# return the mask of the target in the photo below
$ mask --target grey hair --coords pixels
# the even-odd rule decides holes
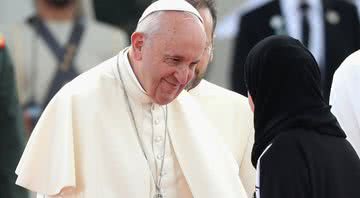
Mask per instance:
[[[152,13],[139,23],[138,23],[135,31],[138,32],[140,32],[146,35],[146,36],[150,36],[156,33],[157,32],[159,32],[161,26],[160,17],[163,12],[164,11],[160,11]]]

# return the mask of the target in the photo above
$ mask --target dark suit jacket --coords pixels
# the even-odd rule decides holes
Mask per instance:
[[[323,92],[327,101],[329,97],[331,85],[334,72],[345,58],[353,52],[360,48],[360,26],[357,11],[355,6],[344,1],[332,0],[323,0],[324,16],[324,45],[324,56],[325,71],[323,75],[326,78],[322,79],[323,88]],[[248,53],[255,44],[266,37],[275,34],[275,30],[271,27],[269,22],[272,17],[276,15],[281,16],[280,0],[273,0],[241,16],[240,29],[237,35],[234,49],[232,71],[232,89],[237,92],[245,96],[247,96],[244,78],[244,64]],[[334,11],[338,13],[340,20],[338,24],[330,24],[326,18],[327,11]]]
[[[24,136],[25,134],[23,129],[22,118],[19,105],[14,77],[13,65],[12,64],[5,48],[0,48],[0,198],[24,198],[28,196],[25,190],[15,184],[16,177],[15,173],[15,169],[18,163],[24,148],[25,140]]]

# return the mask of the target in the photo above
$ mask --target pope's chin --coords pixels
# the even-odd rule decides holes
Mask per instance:
[[[159,94],[156,94],[154,98],[153,97],[154,102],[160,105],[165,105],[172,102],[174,100],[175,100],[178,95],[179,95],[183,88],[178,88],[175,90],[165,92],[167,91],[160,92]]]

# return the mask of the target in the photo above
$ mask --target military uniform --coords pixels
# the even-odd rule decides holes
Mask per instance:
[[[0,115],[0,198],[24,198],[28,196],[27,191],[15,184],[16,177],[15,170],[17,164],[23,151],[25,142],[24,139],[24,133],[21,114],[19,106],[13,67],[10,57],[6,48],[5,47],[5,41],[4,37],[0,35],[0,110],[1,108]]]

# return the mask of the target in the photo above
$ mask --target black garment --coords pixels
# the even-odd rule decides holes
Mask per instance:
[[[22,116],[18,100],[13,66],[7,51],[6,49],[0,47],[0,198],[24,198],[28,197],[26,190],[19,186],[15,185],[16,176],[15,173],[15,169],[19,161],[25,145],[25,135],[22,120]]]
[[[333,75],[335,71],[344,59],[353,52],[360,48],[360,25],[356,8],[348,2],[335,0],[322,0],[323,4],[324,36],[324,58],[325,70],[323,82],[323,91],[326,101],[328,101]],[[239,31],[236,38],[234,49],[232,69],[232,89],[237,92],[245,96],[247,96],[244,80],[244,63],[250,49],[258,42],[268,36],[276,34],[276,32],[270,25],[270,20],[275,15],[282,16],[279,0],[273,0],[241,16],[239,27]],[[326,15],[330,12],[336,12],[339,16],[339,23],[335,24],[329,23]],[[286,33],[286,28],[284,23],[284,30]]]
[[[359,180],[360,176],[359,159],[351,145],[346,139],[323,135],[313,132],[299,131],[298,133],[281,135],[274,140],[272,145],[262,157],[260,161],[260,198],[356,198],[360,197]]]
[[[131,35],[135,31],[138,20],[141,16],[142,12],[154,1],[152,0],[120,0],[122,1],[116,0],[109,0],[105,1],[101,0],[93,0],[94,10],[96,14],[96,18],[100,21],[114,25],[123,29],[127,32],[127,35]],[[130,37],[129,40],[130,42]]]
[[[268,145],[273,144],[263,156],[260,163],[260,192],[261,198],[273,197],[296,198],[301,197],[312,198],[340,198],[344,197],[351,198],[360,197],[360,160],[351,145],[345,139],[345,135],[322,95],[320,85],[320,73],[319,68],[313,56],[299,41],[286,36],[271,36],[258,43],[250,52],[245,64],[245,80],[250,94],[254,102],[255,109],[254,113],[255,141],[252,152],[252,163],[256,166],[258,158]]]

